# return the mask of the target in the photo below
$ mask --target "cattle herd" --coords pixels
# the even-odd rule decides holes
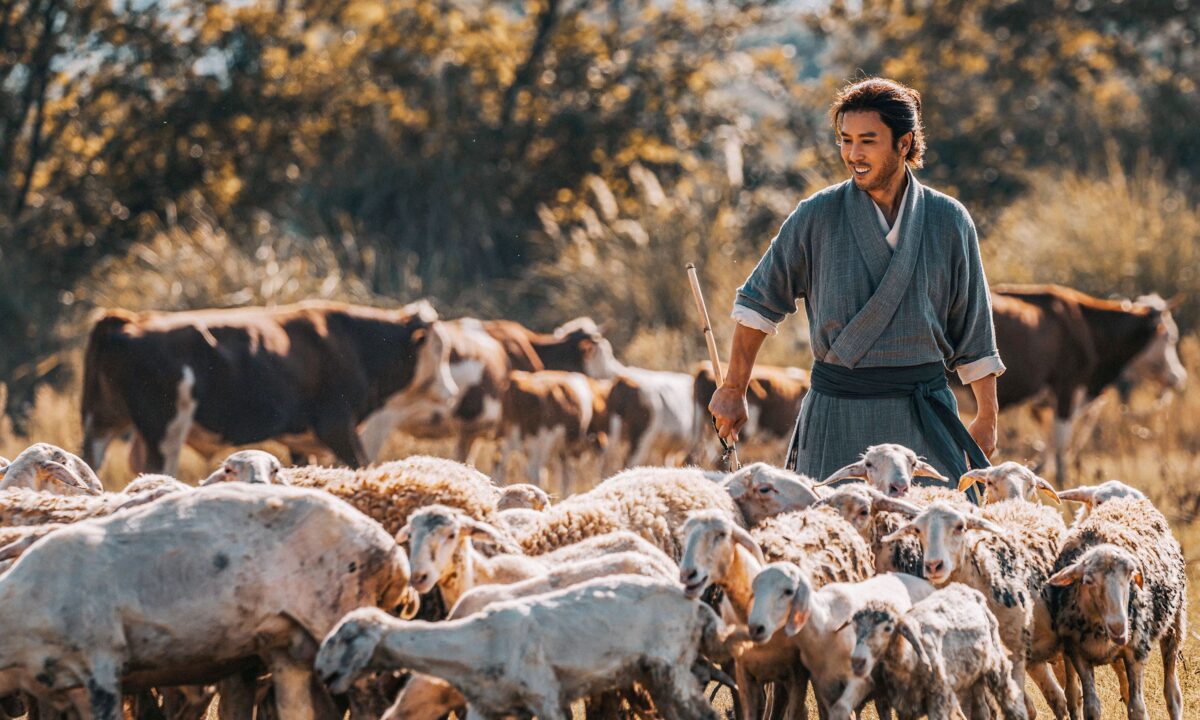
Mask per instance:
[[[582,317],[543,335],[510,321],[443,320],[423,301],[393,311],[333,304],[168,313],[107,312],[92,328],[85,355],[82,456],[39,442],[0,466],[0,717],[203,720],[216,697],[218,718],[522,718],[566,720],[579,705],[593,718],[717,718],[705,688],[728,686],[739,719],[855,716],[872,703],[881,718],[1031,718],[1027,677],[1057,718],[1100,718],[1095,669],[1106,664],[1116,673],[1130,718],[1145,718],[1144,666],[1155,647],[1161,654],[1165,703],[1171,720],[1184,717],[1176,665],[1186,630],[1186,579],[1182,552],[1161,512],[1139,490],[1117,481],[1064,490],[1061,457],[1056,485],[1014,461],[947,479],[902,445],[877,445],[829,478],[809,478],[760,462],[732,471],[712,470],[718,449],[704,408],[716,384],[707,366],[679,374],[624,366],[594,321]],[[1105,389],[1151,380],[1172,388],[1184,383],[1169,304],[1154,296],[1122,304],[1050,286],[999,288],[994,295],[997,339],[1008,370],[999,383],[1002,406],[1031,399],[1052,404],[1061,429]],[[807,374],[794,368],[759,367],[749,389],[750,419],[744,437],[784,442],[808,387]],[[261,450],[235,451],[196,488],[175,479],[185,443],[206,454],[269,439],[291,451],[288,464]],[[457,440],[458,459],[420,456],[377,462],[390,433]],[[116,438],[127,438],[137,478],[119,492],[105,491],[96,473]],[[606,479],[586,491],[573,486],[568,458],[593,453]],[[518,448],[527,457],[528,483],[506,484],[507,455]],[[491,476],[474,469],[481,443],[491,440],[501,448]],[[1073,525],[1041,499],[1079,503]],[[976,508],[962,491],[973,485],[987,502]],[[557,502],[545,491],[548,475],[560,477]],[[307,464],[332,452],[334,467]]]

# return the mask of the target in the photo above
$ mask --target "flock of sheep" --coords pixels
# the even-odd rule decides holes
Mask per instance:
[[[1059,492],[1024,466],[1008,462],[961,477],[958,488],[914,484],[914,478],[938,474],[904,446],[874,445],[856,463],[819,482],[759,462],[729,474],[692,468],[637,467],[617,473],[590,490],[554,503],[534,485],[498,486],[468,465],[420,455],[361,469],[284,466],[260,450],[235,452],[198,489],[162,475],[143,475],[119,493],[104,492],[93,470],[68,451],[37,443],[0,470],[0,717],[201,720],[216,694],[221,720],[351,718],[566,718],[581,698],[590,717],[717,718],[705,691],[714,682],[731,687],[740,719],[805,717],[808,688],[822,719],[855,717],[870,702],[882,718],[1033,718],[1024,680],[1030,676],[1057,718],[1100,718],[1094,667],[1109,664],[1118,675],[1130,718],[1146,718],[1142,670],[1156,643],[1162,655],[1166,704],[1172,720],[1184,717],[1176,666],[1187,618],[1183,555],[1163,516],[1139,491],[1117,482]],[[1083,504],[1071,526],[1038,496]],[[987,503],[975,508],[961,491],[977,483]]]

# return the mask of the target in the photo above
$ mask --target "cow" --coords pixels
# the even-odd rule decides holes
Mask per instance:
[[[433,307],[424,301],[392,310],[325,302],[308,302],[290,306],[133,313],[121,310],[107,311],[94,323],[86,347],[82,406],[83,458],[91,467],[100,467],[110,441],[132,430],[135,440],[131,461],[134,470],[176,475],[183,445],[225,444],[237,446],[277,438],[296,453],[327,448],[343,463],[358,468],[369,461],[355,431],[357,424],[404,390],[442,399],[457,392],[442,357],[444,350],[436,334],[430,332],[438,317]]]
[[[429,439],[457,438],[456,458],[473,464],[478,453],[478,441],[496,436],[501,416],[501,400],[508,386],[510,370],[533,371],[549,369],[572,372],[605,373],[612,350],[593,321],[583,317],[569,322],[549,334],[537,333],[514,321],[460,318],[437,323],[437,331],[448,351],[446,370],[456,383],[458,394],[447,402],[410,402],[407,398],[397,397],[360,427],[360,436],[369,459],[377,460],[386,440],[395,429],[414,437]]]
[[[696,409],[693,399],[693,377],[685,373],[657,371],[623,366],[613,381],[608,400],[609,426],[603,470],[610,473],[620,469],[649,463],[676,464],[685,461],[694,444],[696,421]],[[626,441],[629,448],[622,458]]]
[[[755,365],[746,394],[749,420],[739,432],[739,442],[773,443],[786,445],[795,426],[803,399],[812,385],[807,371],[801,368],[764,365]],[[695,431],[696,444],[690,460],[705,466],[714,466],[720,456],[720,445],[711,422],[708,404],[717,388],[710,363],[704,362],[696,365],[693,372],[693,397],[697,427]]]
[[[556,460],[560,471],[561,496],[568,496],[572,490],[567,474],[566,459],[568,454],[578,456],[592,450],[602,450],[608,429],[607,398],[611,382],[594,379],[580,373],[554,371],[526,372],[517,370],[510,373],[510,382],[502,400],[502,415],[498,435],[501,440],[502,454],[492,473],[497,484],[503,484],[509,454],[518,447],[525,451],[528,482],[546,488],[543,475],[550,460]]]
[[[1187,373],[1177,355],[1178,331],[1171,314],[1178,301],[1167,302],[1156,295],[1142,297],[1135,301],[1099,299],[1070,288],[1054,285],[1001,285],[993,287],[992,300],[997,346],[1008,370],[997,381],[998,402],[1001,409],[1034,399],[1050,403],[1054,415],[1050,442],[1059,488],[1065,484],[1065,461],[1074,421],[1081,416],[1094,415],[1093,402],[1109,387],[1117,387],[1125,396],[1134,382],[1153,379],[1166,387],[1180,389],[1187,383]],[[960,398],[973,406],[969,393],[960,394]]]

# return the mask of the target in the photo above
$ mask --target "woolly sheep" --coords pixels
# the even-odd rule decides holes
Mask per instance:
[[[1107,501],[1120,498],[1129,498],[1145,500],[1146,496],[1139,490],[1116,480],[1110,480],[1098,485],[1092,486],[1082,486],[1061,491],[1057,494],[1060,499],[1083,504],[1075,516],[1074,524],[1077,525],[1082,522],[1093,508]]]
[[[1146,718],[1143,691],[1144,665],[1154,644],[1159,644],[1164,667],[1164,694],[1170,719],[1182,719],[1182,696],[1175,668],[1186,628],[1187,581],[1183,554],[1164,517],[1149,500],[1132,497],[1113,499],[1098,505],[1066,535],[1049,584],[1048,601],[1067,656],[1082,681],[1085,719],[1094,720],[1100,717],[1100,703],[1095,687],[1092,666],[1123,658],[1129,686],[1128,714],[1132,718]]]
[[[361,671],[401,667],[441,677],[467,695],[470,717],[501,718],[514,714],[533,713],[543,720],[566,720],[571,717],[570,704],[576,698],[610,689],[627,688],[636,680],[648,688],[658,708],[667,716],[716,720],[691,669],[701,653],[723,660],[723,625],[710,608],[689,598],[675,585],[631,575],[594,580],[552,593],[497,604],[462,619],[437,623],[397,620],[374,608],[351,612],[324,640],[314,664],[319,677],[335,692],[344,691]]]
[[[920,512],[920,508],[904,499],[888,497],[871,486],[863,483],[850,483],[840,487],[820,501],[819,505],[831,507],[856,529],[868,544],[873,554],[875,573],[900,572],[923,578],[923,560],[919,539],[906,535],[886,543],[883,539],[897,530]]]
[[[674,583],[679,571],[671,560],[655,548],[651,548],[652,552],[624,551],[557,564],[545,574],[514,583],[478,586],[464,593],[453,607],[447,619],[453,620],[466,617],[495,603],[548,593],[597,578],[615,575],[639,575]],[[381,720],[437,720],[465,706],[467,700],[449,683],[432,676],[416,674],[409,681]]]
[[[824,507],[777,515],[747,532],[718,511],[701,511],[690,514],[684,525],[685,548],[680,567],[680,580],[690,596],[697,597],[712,583],[725,591],[726,622],[746,625],[753,599],[752,584],[761,567],[769,561],[787,560],[803,566],[818,587],[831,582],[859,580],[872,574],[871,555],[863,539],[836,513]],[[802,707],[806,679],[798,664],[795,650],[782,635],[755,639],[763,642],[735,659],[735,670],[745,718],[756,718],[762,697],[758,686],[767,682],[782,682],[787,688],[789,718]]]
[[[69,688],[87,688],[78,711],[97,720],[116,720],[120,717],[122,688],[150,684],[192,684],[242,658],[260,655],[272,672],[280,718],[313,718],[306,655],[347,611],[367,604],[393,607],[403,601],[410,612],[416,595],[408,585],[408,563],[393,538],[347,505],[322,493],[283,487],[233,484],[194,493],[178,493],[131,511],[76,523],[55,531],[33,545],[0,579],[0,602],[7,609],[0,621],[0,696],[19,689],[53,705]]]
[[[528,555],[538,555],[592,536],[618,530],[628,530],[642,536],[675,560],[680,557],[682,545],[680,530],[690,511],[714,509],[733,519],[738,526],[743,523],[741,512],[730,496],[717,481],[725,475],[692,468],[657,468],[641,467],[624,471],[607,479],[588,492],[572,496],[547,509],[523,528],[514,531],[514,538]]]
[[[979,485],[983,487],[982,496],[987,503],[997,503],[1005,500],[1018,499],[1034,502],[1039,491],[1058,505],[1060,497],[1052,485],[1027,467],[1014,461],[1007,461],[994,466],[969,470],[960,479],[958,490],[964,491],[973,486]]]
[[[822,487],[838,481],[855,478],[864,480],[882,493],[891,497],[902,497],[910,490],[914,477],[925,477],[947,482],[950,481],[906,446],[892,443],[869,446],[859,460],[838,470],[816,485]]]
[[[150,493],[159,496],[170,492],[183,491],[191,491],[193,487],[172,477],[160,474],[146,473],[138,476],[121,489],[120,493],[129,496]]]
[[[946,503],[933,503],[910,523],[884,540],[912,533],[920,538],[923,551],[925,577],[938,587],[950,582],[961,582],[983,593],[999,623],[1001,637],[1010,654],[1014,679],[1022,689],[1026,668],[1058,716],[1066,713],[1066,698],[1046,663],[1057,651],[1057,644],[1042,591],[1059,543],[1065,531],[1061,517],[1053,509],[1019,500],[1010,500],[988,507],[981,516]],[[1027,710],[1032,714],[1032,701],[1026,698]]]
[[[798,651],[802,662],[810,674],[818,707],[824,713],[843,696],[851,707],[858,708],[873,690],[871,682],[857,679],[851,673],[849,656],[853,648],[853,637],[838,630],[864,602],[873,599],[885,599],[904,609],[932,592],[933,588],[927,581],[900,573],[879,575],[854,583],[831,583],[817,589],[805,571],[794,563],[778,562],[766,566],[753,580],[753,606],[748,617],[750,639],[760,643],[782,631]],[[879,706],[880,716],[886,716],[886,709]]]
[[[807,508],[817,503],[820,498],[813,488],[811,478],[758,461],[732,473],[721,482],[740,508],[748,526],[757,525],[765,519],[785,512]]]
[[[999,705],[1005,720],[1026,720],[1026,712],[998,631],[998,625],[981,592],[953,582],[913,605],[907,612],[898,612],[888,602],[871,601],[855,612],[850,622],[856,637],[850,665],[859,678],[871,677],[874,670],[888,704],[902,720],[914,720],[927,714],[931,720],[948,720],[958,705],[969,708],[968,717],[979,720],[991,717],[989,693]],[[854,708],[839,704],[830,715],[834,717],[849,717]]]
[[[287,477],[279,475],[283,465],[274,455],[260,450],[243,450],[232,453],[224,460],[221,466],[206,478],[200,485],[206,486],[222,482],[238,481],[249,483],[272,484],[288,484]]]
[[[58,495],[19,488],[0,491],[0,527],[7,527],[71,523],[85,519],[106,516],[126,508],[146,503],[156,498],[153,494],[104,493],[97,495]]]
[[[48,443],[36,443],[23,450],[12,462],[0,467],[0,489],[25,488],[61,495],[97,495],[103,492],[103,487],[94,471],[76,455]]]

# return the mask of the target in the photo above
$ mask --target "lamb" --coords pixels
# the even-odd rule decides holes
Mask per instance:
[[[639,575],[672,583],[678,577],[678,568],[660,551],[651,547],[651,553],[639,551],[620,551],[554,565],[546,574],[510,584],[478,586],[464,593],[453,607],[448,618],[452,620],[466,617],[496,603],[548,593],[597,578],[615,575]],[[381,720],[437,720],[466,705],[466,700],[454,687],[438,678],[417,673],[405,686]],[[627,533],[617,533],[637,538]]]
[[[69,690],[78,713],[96,720],[119,720],[123,689],[172,684],[196,684],[235,668],[242,658],[260,656],[273,674],[279,717],[309,720],[315,716],[309,688],[311,659],[317,637],[323,637],[346,612],[365,605],[404,606],[407,615],[415,611],[415,594],[408,585],[408,562],[392,537],[344,503],[319,492],[274,486],[232,484],[192,493],[178,493],[130,511],[80,522],[54,531],[32,546],[0,580],[0,601],[7,610],[0,622],[0,696],[19,689],[54,707]]]
[[[94,471],[76,455],[48,443],[36,443],[23,450],[12,462],[0,467],[0,489],[25,488],[61,495],[100,495],[103,491],[103,487]]]
[[[1164,692],[1169,718],[1179,720],[1182,716],[1182,695],[1176,671],[1177,660],[1186,629],[1186,575],[1183,554],[1164,517],[1149,500],[1126,496],[1101,503],[1068,533],[1049,581],[1048,601],[1067,657],[1082,681],[1085,719],[1098,720],[1101,709],[1094,681],[1093,666],[1123,659],[1129,686],[1128,711],[1130,718],[1147,718],[1143,692],[1144,665],[1155,642],[1160,646],[1164,670]]]
[[[826,508],[815,508],[769,518],[748,532],[718,511],[701,511],[690,514],[684,526],[686,544],[680,568],[680,579],[689,595],[696,598],[712,583],[726,591],[722,611],[726,622],[746,626],[753,598],[752,584],[761,567],[769,561],[787,560],[803,566],[819,587],[831,582],[859,580],[872,575],[871,555],[863,539],[837,514]],[[794,717],[803,704],[806,680],[793,647],[783,636],[755,637],[751,627],[751,636],[762,644],[736,658],[735,670],[745,718],[756,718],[762,697],[758,686],[767,682],[785,683],[788,697],[788,717]]]
[[[925,577],[938,587],[950,582],[961,582],[983,593],[999,623],[1000,633],[1013,665],[1013,679],[1022,687],[1027,664],[1030,674],[1059,718],[1066,715],[1066,698],[1046,663],[1057,651],[1057,642],[1042,589],[1060,540],[1065,530],[1060,516],[1050,508],[1016,499],[989,506],[981,516],[946,503],[933,503],[911,522],[884,539],[891,540],[912,532],[920,538],[923,551]],[[1026,697],[1027,710],[1033,715],[1032,701]]]
[[[276,484],[288,484],[287,477],[279,475],[283,465],[274,455],[260,450],[244,450],[235,452],[227,457],[220,467],[201,483],[202,487],[222,482],[238,481],[249,483]]]
[[[867,679],[875,668],[888,704],[902,720],[914,720],[927,714],[931,720],[948,720],[956,707],[965,705],[972,720],[991,718],[989,692],[1001,708],[1005,720],[1026,720],[1027,714],[999,636],[998,623],[980,592],[953,582],[913,605],[906,613],[898,612],[886,602],[871,601],[855,612],[851,621],[856,637],[850,663],[856,676]],[[849,718],[853,708],[838,704],[831,716]]]
[[[710,608],[691,599],[671,583],[631,575],[598,579],[552,593],[496,604],[462,619],[436,623],[397,620],[376,609],[367,608],[350,613],[323,641],[314,666],[318,675],[334,692],[342,692],[364,670],[402,667],[441,677],[467,695],[470,717],[496,718],[532,713],[544,720],[568,720],[571,700],[611,689],[625,688],[638,680],[648,689],[657,707],[669,718],[717,719],[691,669],[702,652],[716,660],[725,658],[722,623]]]
[[[398,533],[416,509],[435,503],[457,508],[476,520],[492,520],[500,494],[488,476],[466,465],[450,460],[426,456],[412,456],[406,459],[358,469],[305,466],[283,468],[278,475],[282,481],[293,486],[322,489],[347,502],[380,524],[392,535]]]
[[[927,581],[900,573],[878,575],[859,582],[830,583],[816,590],[805,569],[791,562],[777,562],[766,566],[753,580],[753,603],[748,618],[750,638],[759,644],[782,632],[797,650],[804,666],[810,674],[818,707],[825,714],[842,697],[849,706],[856,708],[864,702],[873,689],[870,681],[856,679],[851,672],[850,657],[854,640],[838,630],[864,602],[873,599],[887,600],[903,610],[934,591]],[[886,708],[878,707],[881,716],[887,717]]]
[[[807,508],[817,503],[821,499],[812,486],[812,479],[759,461],[746,466],[732,473],[721,482],[738,505],[748,525],[753,527],[767,518],[786,512]]]
[[[861,483],[851,483],[838,488],[817,504],[833,508],[860,533],[871,549],[876,573],[901,572],[923,578],[923,564],[922,551],[919,540],[909,534],[884,543],[885,539],[921,512],[919,507],[905,500],[886,496],[872,486]]]
[[[987,503],[994,503],[1019,498],[1033,503],[1039,491],[1059,505],[1060,496],[1049,482],[1022,464],[1012,461],[1007,461],[994,466],[970,470],[960,478],[958,490],[963,491],[980,484],[983,488],[982,496]]]
[[[716,481],[724,477],[723,473],[708,472],[693,468],[634,468],[610,477],[589,491],[568,498],[542,512],[523,528],[513,532],[514,539],[528,555],[539,555],[589,537],[617,530],[629,530],[645,538],[675,560],[680,557],[683,539],[680,530],[690,511],[708,509],[718,510],[741,526],[742,514],[731,497]]]

